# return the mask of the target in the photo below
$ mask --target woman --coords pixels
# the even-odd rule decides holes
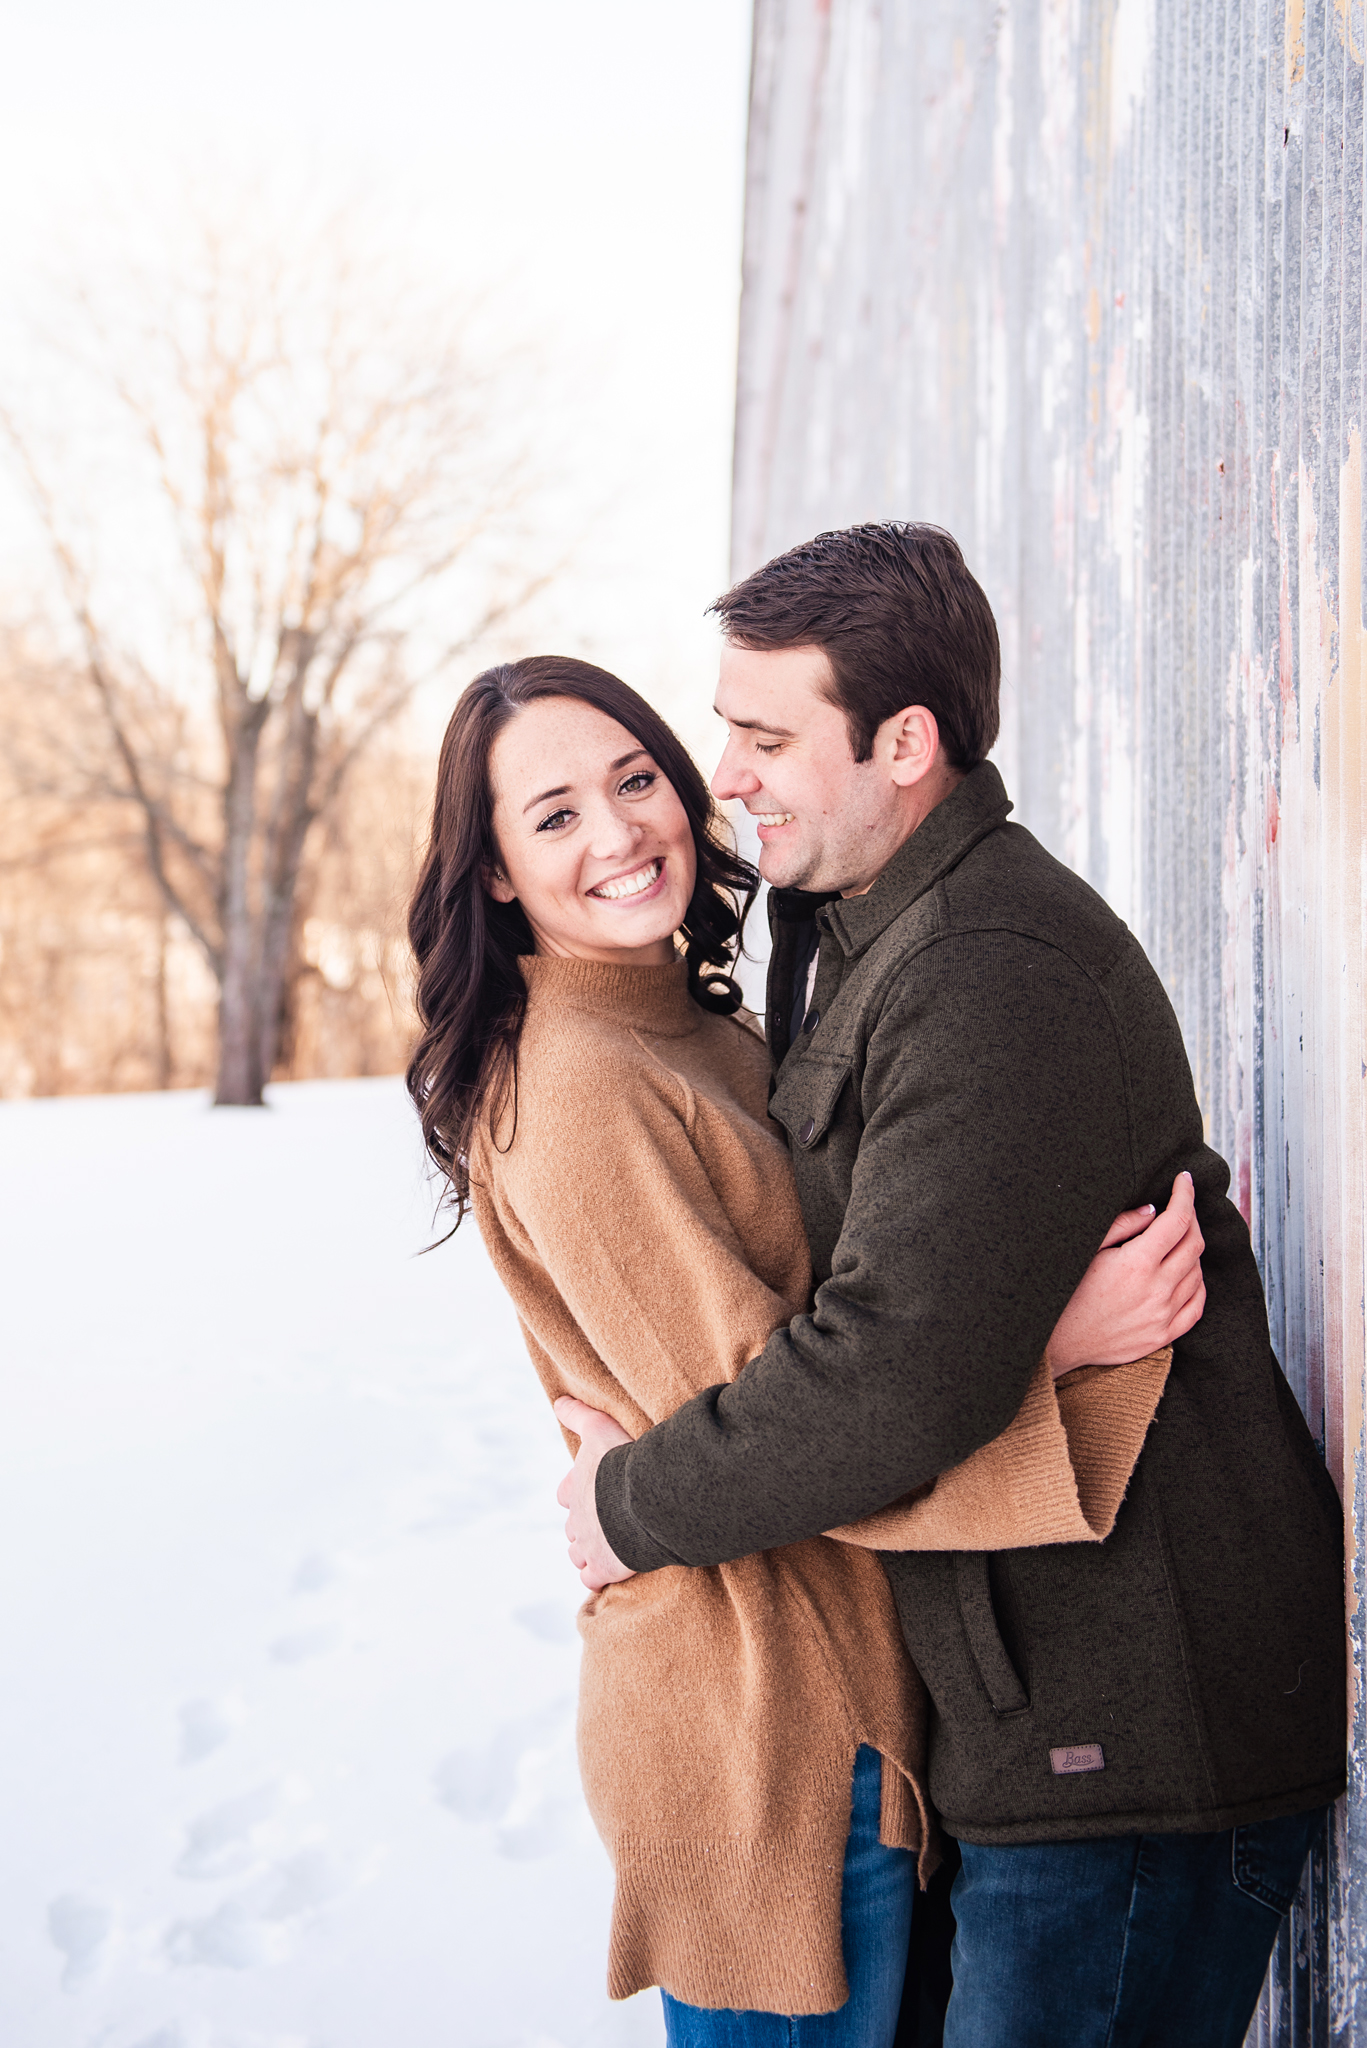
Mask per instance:
[[[768,1054],[727,973],[758,878],[725,844],[703,780],[674,735],[626,685],[583,662],[545,657],[487,671],[461,697],[442,745],[431,844],[410,915],[423,1031],[407,1079],[459,1218],[472,1207],[548,1395],[605,1410],[633,1437],[707,1386],[735,1377],[777,1326],[807,1309],[811,1274],[787,1151],[767,1112]],[[969,1548],[1094,1539],[1107,1533],[1163,1384],[1168,1353],[1054,1390],[1054,1375],[1083,1364],[1065,1315],[1013,1429],[929,1491],[853,1529],[705,1570],[667,1569],[598,1592],[581,1611],[580,1760],[587,1797],[618,1874],[608,1985],[615,1998],[660,1984],[672,2044],[776,2041],[886,2048],[895,2028],[916,1875],[935,1866],[935,1831],[923,1791],[924,1702],[873,1547]],[[1114,1285],[1117,1276],[1097,1268],[1078,1292]],[[1113,1237],[1141,1229],[1148,1215],[1119,1219]],[[1166,1308],[1146,1341],[1167,1341]]]

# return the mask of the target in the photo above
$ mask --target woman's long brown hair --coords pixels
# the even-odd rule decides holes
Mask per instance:
[[[677,736],[641,697],[615,676],[586,662],[566,657],[535,657],[491,668],[474,679],[457,702],[442,743],[428,850],[409,910],[409,934],[417,964],[416,1003],[422,1030],[407,1071],[407,1085],[418,1111],[428,1152],[448,1184],[445,1200],[455,1209],[457,1226],[469,1206],[469,1154],[477,1120],[487,1103],[492,1117],[513,1081],[527,994],[517,958],[536,949],[520,903],[500,904],[488,894],[484,878],[498,863],[489,762],[494,739],[519,711],[541,698],[566,697],[587,703],[621,725],[646,749],[681,801],[691,826],[698,874],[681,930],[691,995],[704,1008],[729,1014],[740,1006],[740,992],[727,973],[742,943],[744,921],[758,889],[759,874],[725,843],[725,828],[701,774]]]

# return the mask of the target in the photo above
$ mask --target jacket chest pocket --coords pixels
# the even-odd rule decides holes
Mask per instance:
[[[784,1125],[795,1145],[808,1151],[819,1145],[827,1133],[851,1073],[848,1061],[831,1061],[809,1053],[797,1060],[786,1060],[770,1103],[770,1114]]]

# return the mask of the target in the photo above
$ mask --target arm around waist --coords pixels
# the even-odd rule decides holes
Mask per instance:
[[[711,1564],[855,1522],[927,1484],[1003,1433],[1019,1411],[1050,1332],[1116,1211],[1133,1199],[1136,1171],[1121,1049],[1104,994],[1094,979],[1056,948],[1006,932],[941,940],[897,979],[882,1007],[858,1081],[861,1127],[840,1237],[811,1312],[778,1329],[732,1385],[709,1387],[634,1444],[608,1454],[597,1472],[596,1501],[604,1532],[618,1557],[638,1571],[670,1563]]]

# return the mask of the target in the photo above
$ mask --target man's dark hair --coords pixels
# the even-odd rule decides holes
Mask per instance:
[[[985,759],[999,730],[1000,648],[991,607],[950,534],[929,524],[885,520],[825,533],[776,557],[732,588],[710,608],[720,617],[728,640],[746,649],[766,650],[816,644],[826,653],[832,674],[831,699],[845,715],[853,754],[859,762],[869,760],[877,727],[908,705],[921,704],[935,715],[946,759],[963,770]]]

